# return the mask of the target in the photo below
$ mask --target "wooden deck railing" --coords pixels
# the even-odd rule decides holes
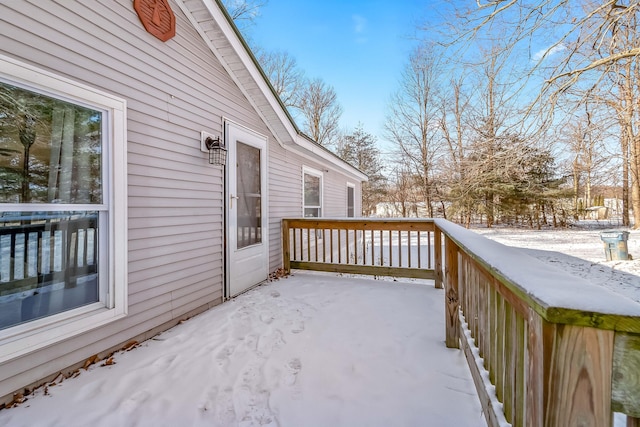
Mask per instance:
[[[435,279],[436,271],[442,271],[435,267],[436,251],[442,248],[433,246],[436,231],[433,222],[429,220],[357,219],[344,219],[338,220],[311,218],[303,219],[283,219],[282,230],[284,269],[288,272],[291,268],[335,272],[383,276],[392,276],[431,279]]]
[[[467,358],[488,424],[494,426],[510,424],[517,427],[612,426],[613,412],[627,414],[627,427],[640,427],[640,304],[551,267],[526,255],[444,220],[353,220],[283,219],[283,254],[285,271],[291,268],[370,274],[434,278],[437,287],[445,283],[446,346],[462,348]],[[415,254],[429,252],[426,265],[406,261],[409,253]],[[377,255],[390,250],[389,265],[378,266]],[[418,232],[427,234],[427,239],[414,237],[403,238],[403,233]],[[425,268],[424,275],[416,271]]]

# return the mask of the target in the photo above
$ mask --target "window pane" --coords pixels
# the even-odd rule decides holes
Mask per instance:
[[[237,225],[237,245],[238,249],[249,246],[254,244],[261,243],[261,182],[260,159],[260,149],[238,142],[237,145],[237,190],[238,194]]]
[[[320,217],[320,208],[304,208],[304,217]]]
[[[0,82],[0,203],[70,203],[79,204],[102,203],[101,166],[102,112],[94,110]]]
[[[0,215],[0,329],[61,312],[99,301],[98,276],[98,212],[42,212],[4,213]]]
[[[320,177],[312,175],[304,174],[304,204],[310,206],[320,206]]]
[[[352,187],[347,187],[347,216],[350,217],[354,217],[354,188]]]

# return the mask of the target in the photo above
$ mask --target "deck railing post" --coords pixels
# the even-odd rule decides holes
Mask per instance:
[[[284,219],[282,221],[282,245],[283,265],[283,269],[285,274],[289,275],[291,270],[290,265],[290,238],[289,225],[288,220]]]
[[[442,256],[442,234],[440,230],[436,224],[434,232],[434,246],[435,268],[435,288],[439,289],[443,289]]]
[[[450,238],[445,236],[445,298],[446,308],[445,312],[446,338],[446,346],[449,348],[460,348],[460,333],[459,304],[458,281],[458,253],[457,246]]]
[[[611,369],[613,357],[614,331],[579,326],[550,323],[541,318],[534,310],[530,309],[529,320],[529,338],[527,347],[528,361],[526,417],[526,425],[532,427],[557,427],[573,425],[611,426],[611,386],[612,382]]]

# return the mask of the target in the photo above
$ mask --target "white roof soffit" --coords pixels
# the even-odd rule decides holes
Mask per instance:
[[[277,96],[237,28],[217,0],[174,0],[213,53],[254,108],[281,146],[318,161],[323,161],[363,181],[367,180],[366,175],[321,146],[301,134],[286,109]]]
[[[289,147],[288,148],[307,158],[317,161],[327,161],[334,165],[339,169],[348,174],[361,181],[368,181],[368,176],[358,169],[338,157],[333,153],[324,147],[314,142],[304,135],[301,134],[297,136],[296,144]]]

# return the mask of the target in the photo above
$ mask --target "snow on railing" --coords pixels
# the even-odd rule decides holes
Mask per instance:
[[[460,342],[467,358],[489,425],[500,425],[505,421],[514,426],[612,426],[613,411],[627,414],[627,427],[638,426],[640,415],[640,305],[622,296],[556,269],[533,258],[444,220],[435,220],[436,227],[444,236],[445,291],[447,307],[446,346],[458,348]]]

